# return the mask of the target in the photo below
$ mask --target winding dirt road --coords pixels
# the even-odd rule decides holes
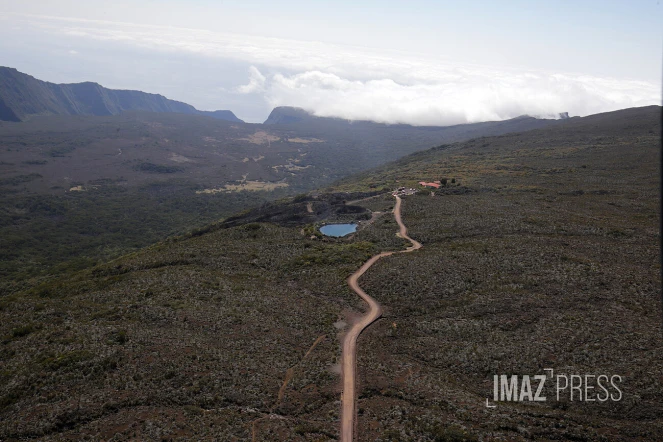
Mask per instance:
[[[369,310],[361,320],[353,325],[344,338],[342,349],[342,377],[343,391],[341,400],[342,404],[341,421],[341,442],[352,442],[354,435],[355,409],[356,395],[355,389],[356,381],[356,342],[360,333],[382,315],[382,308],[378,302],[362,290],[358,283],[358,279],[379,259],[396,253],[410,252],[419,249],[422,245],[408,236],[407,230],[400,217],[401,199],[395,194],[396,202],[393,212],[395,219],[399,226],[399,237],[409,240],[413,244],[405,250],[394,252],[384,252],[370,258],[363,266],[348,278],[348,285],[369,305]]]

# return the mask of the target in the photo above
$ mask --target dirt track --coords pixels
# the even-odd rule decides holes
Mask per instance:
[[[400,218],[401,198],[395,195],[396,202],[394,209],[394,216],[399,226],[399,231],[397,235],[410,241],[412,245],[405,250],[396,252],[384,252],[372,257],[348,278],[348,285],[368,304],[369,309],[365,316],[351,327],[344,339],[342,349],[342,379],[343,391],[341,400],[342,404],[341,421],[341,442],[352,442],[354,435],[355,409],[356,393],[355,389],[356,381],[356,341],[360,333],[382,315],[382,309],[379,303],[363,291],[358,283],[358,279],[379,259],[395,253],[411,252],[422,247],[420,243],[410,238],[407,234],[407,229]]]

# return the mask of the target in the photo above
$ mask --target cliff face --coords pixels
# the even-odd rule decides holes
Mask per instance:
[[[139,91],[108,89],[96,83],[88,82],[72,84],[56,84],[42,81],[11,68],[0,67],[0,121],[22,121],[32,116],[43,115],[94,115],[98,116],[115,115],[127,110],[135,110],[205,115],[224,120],[242,122],[230,110],[224,110],[210,112],[198,110],[188,104],[168,99],[159,94],[151,94]]]

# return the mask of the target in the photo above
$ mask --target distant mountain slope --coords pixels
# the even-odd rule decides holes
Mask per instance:
[[[230,110],[223,110],[210,112],[198,110],[188,104],[168,99],[158,94],[151,94],[139,91],[108,89],[96,83],[88,82],[72,84],[56,84],[42,81],[9,67],[0,67],[0,120],[9,121],[22,121],[36,115],[91,115],[100,116],[117,115],[123,111],[130,110],[207,115],[219,119],[237,122],[242,122]]]
[[[287,106],[281,106],[273,109],[267,119],[263,124],[267,125],[276,124],[286,124],[295,123],[313,118],[317,118],[305,110],[300,108]]]
[[[197,111],[197,113],[219,119],[234,122],[243,122],[243,120],[237,118],[233,112],[229,110],[218,110],[214,111]]]
[[[380,166],[342,180],[325,190],[336,192],[350,192],[365,191],[374,188],[394,188],[404,186],[417,186],[418,181],[444,177],[457,179],[459,183],[480,187],[486,182],[498,183],[505,188],[515,186],[522,176],[529,176],[536,173],[546,176],[562,176],[562,170],[549,167],[547,156],[555,150],[558,160],[566,159],[569,174],[576,169],[583,170],[593,164],[599,164],[600,156],[593,153],[586,158],[572,154],[581,144],[584,149],[598,148],[604,144],[619,145],[623,143],[623,150],[619,155],[629,156],[629,146],[638,134],[650,140],[659,138],[661,119],[661,106],[650,106],[626,109],[587,116],[557,120],[557,124],[530,131],[513,132],[487,137],[483,136],[456,143],[448,143],[429,149],[421,150]],[[478,162],[467,160],[475,156],[485,158],[490,167],[475,168]],[[454,193],[454,187],[450,186],[444,193]],[[617,163],[611,167],[627,167]],[[629,162],[637,163],[638,159],[629,159]],[[495,156],[493,164],[488,158]],[[529,158],[530,164],[524,158]]]
[[[560,113],[561,120],[540,118],[525,115],[502,121],[492,121],[444,126],[414,126],[406,124],[387,124],[368,121],[353,121],[340,118],[328,117],[318,117],[301,108],[286,106],[274,108],[263,125],[276,125],[297,128],[304,128],[321,131],[330,130],[334,131],[341,130],[345,132],[349,130],[354,132],[378,129],[403,132],[404,129],[414,130],[418,132],[433,132],[443,135],[447,142],[464,140],[474,137],[500,135],[512,132],[518,132],[540,128],[555,124],[562,120],[569,119],[567,112]]]

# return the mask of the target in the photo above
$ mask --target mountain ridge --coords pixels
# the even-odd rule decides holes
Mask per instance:
[[[153,94],[135,90],[109,89],[95,82],[87,82],[64,84],[59,84],[43,81],[12,68],[0,66],[0,120],[19,122],[34,116],[49,115],[85,115],[104,116],[115,115],[128,110],[138,110],[167,113],[178,113],[204,115],[223,120],[238,122],[243,122],[229,110],[201,111],[186,103],[169,99],[159,94]]]
[[[485,123],[495,123],[524,120],[537,120],[548,121],[563,120],[572,118],[568,112],[561,112],[548,115],[535,115],[525,114],[503,120],[492,120],[477,122],[472,122],[444,125],[414,125],[406,123],[386,123],[369,120],[351,120],[339,117],[325,117],[317,116],[303,108],[292,106],[278,106],[273,108],[268,117],[262,124],[264,125],[287,124],[293,124],[311,120],[326,120],[347,123],[358,123],[381,124],[387,126],[433,127],[451,127],[462,126]]]
[[[279,124],[286,124],[295,123],[314,118],[319,118],[302,108],[291,106],[278,106],[273,108],[268,117],[262,124],[266,125]]]

